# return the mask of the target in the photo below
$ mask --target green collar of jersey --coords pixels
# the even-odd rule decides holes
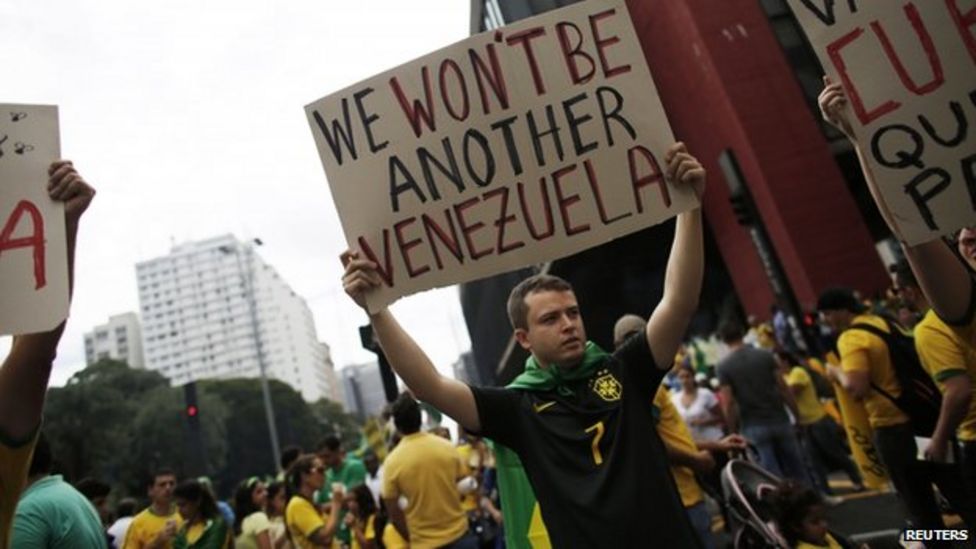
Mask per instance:
[[[526,361],[524,372],[506,387],[510,388],[544,392],[554,390],[564,396],[570,396],[574,393],[567,385],[567,383],[589,378],[602,364],[609,354],[591,341],[587,341],[585,352],[581,363],[574,368],[563,368],[553,365],[543,368],[536,360],[534,356],[530,356]]]

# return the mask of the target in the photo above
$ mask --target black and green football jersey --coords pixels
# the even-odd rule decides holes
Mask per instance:
[[[646,338],[641,334],[629,339],[588,378],[570,383],[573,395],[518,389],[472,387],[484,435],[513,449],[520,457],[535,493],[554,548],[638,547],[687,548],[701,545],[682,505],[669,470],[664,447],[655,430],[652,409],[652,399],[666,371],[655,366]]]

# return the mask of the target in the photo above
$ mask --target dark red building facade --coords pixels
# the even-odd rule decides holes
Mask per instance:
[[[845,284],[869,293],[883,288],[889,283],[872,235],[851,191],[849,181],[857,185],[857,173],[844,175],[811,108],[809,98],[821,85],[789,62],[783,42],[794,41],[799,49],[807,46],[783,1],[637,0],[628,3],[645,54],[675,133],[706,164],[711,178],[705,201],[705,213],[742,305],[750,313],[765,316],[774,297],[749,233],[738,224],[729,205],[729,192],[716,160],[723,150],[731,149],[736,155],[756,205],[800,305],[813,305],[819,291],[830,285]],[[839,156],[849,158],[850,152],[839,142]]]
[[[708,244],[717,276],[707,274],[704,295],[731,286],[744,313],[767,319],[776,299],[770,279],[748,229],[739,224],[729,200],[731,194],[718,160],[725,151],[733,153],[791,290],[802,310],[811,310],[821,289],[842,284],[872,295],[890,284],[876,244],[890,236],[867,195],[854,154],[846,140],[817,117],[816,96],[822,88],[820,66],[784,0],[629,0],[627,4],[662,101],[676,136],[704,163],[710,175],[704,215],[709,229]],[[572,3],[568,0],[473,0],[472,5],[472,32],[478,32]],[[498,308],[480,299],[486,286],[499,285],[498,297],[515,283],[499,276],[462,289],[462,303],[474,343],[480,334],[504,331],[502,311],[494,311],[495,322],[483,323],[486,308]],[[588,280],[586,257],[601,253],[598,249],[553,263],[552,272],[565,274],[575,286]],[[620,311],[594,305],[597,321],[587,327],[598,343]],[[666,257],[649,259],[643,269],[632,273],[622,266],[622,277],[653,282]],[[474,349],[479,368],[506,369],[507,357]],[[653,230],[637,239],[668,242],[667,231]],[[651,301],[630,309],[652,308]],[[601,303],[614,302],[612,294]]]

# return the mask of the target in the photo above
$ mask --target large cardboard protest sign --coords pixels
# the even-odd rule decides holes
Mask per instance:
[[[466,281],[565,256],[660,222],[698,203],[690,189],[672,188],[664,178],[664,152],[674,141],[624,3],[590,0],[469,38],[307,105],[306,112],[350,248],[377,262],[384,285],[367,299],[371,311],[415,291]]]
[[[976,0],[879,1],[789,0],[792,8],[830,77],[844,86],[849,99],[848,115],[868,163],[881,189],[881,207],[890,213],[901,239],[912,245],[928,241],[976,221],[976,87]]]
[[[51,201],[47,193],[48,169],[51,162],[59,158],[60,144],[57,106],[0,104],[0,334],[29,333],[51,329],[66,318],[69,304],[66,247],[63,203]]]

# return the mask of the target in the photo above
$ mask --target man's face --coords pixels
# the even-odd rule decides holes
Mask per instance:
[[[153,484],[149,490],[149,496],[152,501],[159,504],[168,505],[172,500],[177,478],[173,475],[161,475],[154,478]]]
[[[370,475],[375,475],[378,470],[379,466],[379,462],[378,457],[374,454],[370,453],[365,456],[364,461],[364,465]]]
[[[528,310],[527,317],[528,329],[516,329],[515,334],[521,346],[532,353],[544,366],[557,365],[564,367],[577,365],[584,354],[586,342],[586,335],[575,294],[571,291],[538,291],[526,296],[525,301]]]
[[[332,450],[326,447],[319,452],[318,456],[327,467],[333,469],[339,468],[342,464],[343,458],[342,460],[343,454],[341,450]]]
[[[849,326],[851,318],[851,313],[844,310],[823,310],[819,313],[824,324],[828,326],[833,333],[839,333]]]
[[[976,269],[976,228],[963,228],[960,232],[958,239],[958,251],[967,262],[971,268]]]

